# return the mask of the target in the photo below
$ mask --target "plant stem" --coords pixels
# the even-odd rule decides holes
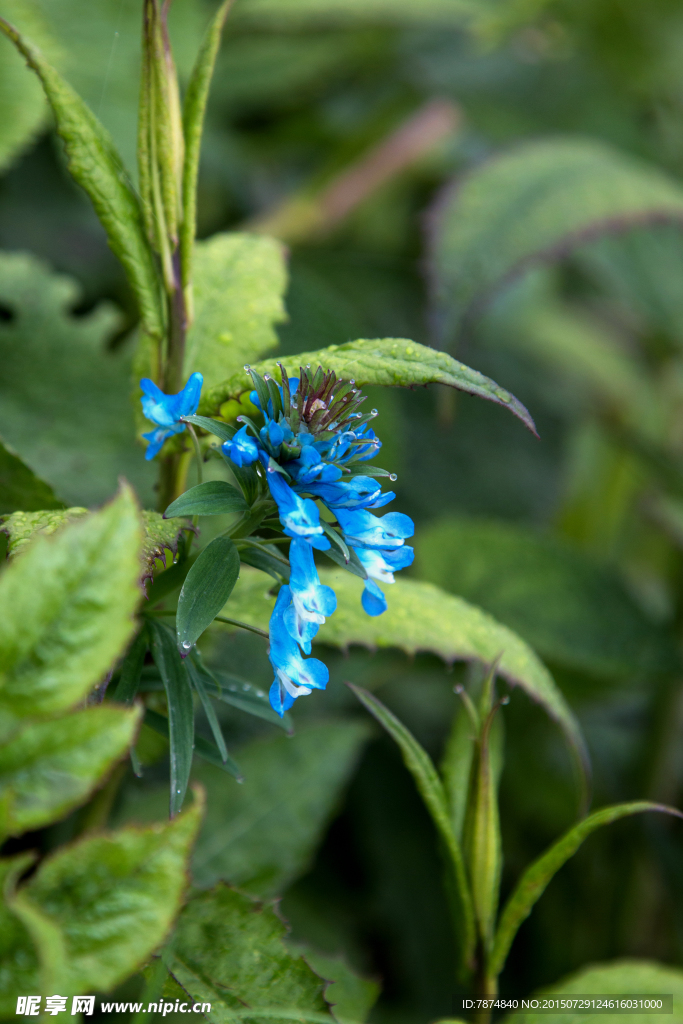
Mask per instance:
[[[215,621],[235,626],[252,632],[266,639],[269,639],[269,634],[265,631],[259,628],[235,619],[223,616],[215,616]]]
[[[485,954],[481,950],[480,957],[481,968],[477,978],[476,991],[476,998],[494,1000],[498,992],[498,984],[497,977],[490,977],[484,966],[486,961]],[[491,1019],[492,1011],[491,1007],[483,1007],[477,1010],[475,1018],[477,1024],[489,1024]]]
[[[188,423],[186,425],[191,437],[194,449],[197,468],[198,485],[203,482],[203,470],[202,472],[203,458],[201,449],[197,435],[192,424]]]

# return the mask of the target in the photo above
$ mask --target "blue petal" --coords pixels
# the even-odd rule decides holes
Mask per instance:
[[[336,513],[337,519],[342,528],[346,542],[353,547],[359,546],[377,548],[395,548],[403,546],[405,538],[412,536],[414,532],[414,524],[407,515],[395,511],[379,518],[365,509],[359,510],[338,509]]]
[[[282,689],[293,699],[300,695],[307,695],[312,688],[324,689],[329,679],[329,672],[325,664],[315,658],[303,659],[296,641],[290,636],[285,623],[285,616],[293,601],[289,586],[283,586],[280,590],[270,621],[269,631],[270,637],[269,658],[275,670],[278,696],[273,703],[274,690],[271,686],[271,704],[279,714],[287,706]]]
[[[223,443],[221,449],[224,455],[232,460],[236,466],[250,465],[258,458],[259,452],[258,444],[252,436],[248,434],[246,424],[235,433],[233,438]]]
[[[198,372],[193,372],[181,392],[176,396],[178,399],[179,416],[195,415],[198,407],[203,383],[203,378],[202,374]]]
[[[387,608],[387,601],[384,594],[374,580],[367,578],[361,598],[362,607],[367,614],[374,617],[384,613]]]
[[[382,495],[380,486],[375,479],[363,476],[357,476],[346,482],[326,483],[313,483],[298,488],[307,491],[322,499],[330,509],[346,508],[351,509],[359,509],[371,507],[378,507],[391,501],[396,495],[392,492]]]
[[[309,499],[302,499],[286,482],[280,473],[269,467],[267,477],[270,491],[278,506],[278,513],[286,535],[293,537],[306,537],[317,549],[324,550],[329,549],[330,543],[324,535],[319,520],[319,511],[314,502]]]
[[[184,388],[177,395],[167,395],[162,392],[155,383],[148,378],[144,378],[139,382],[145,396],[141,399],[144,416],[148,419],[159,426],[169,427],[177,424],[181,416],[194,415],[198,406],[203,380],[201,373],[194,372],[190,377]]]

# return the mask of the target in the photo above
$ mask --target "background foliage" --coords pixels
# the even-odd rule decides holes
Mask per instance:
[[[344,681],[375,690],[439,762],[457,706],[452,687],[475,670],[449,664],[462,649],[495,657],[501,633],[479,646],[481,619],[468,621],[463,598],[521,637],[502,673],[517,684],[505,714],[506,761],[501,781],[504,896],[525,866],[572,823],[576,799],[571,753],[538,701],[576,742],[578,721],[592,761],[594,803],[641,798],[681,803],[680,551],[683,546],[683,170],[681,80],[683,14],[672,0],[548,0],[533,5],[462,0],[237,0],[220,50],[200,168],[198,268],[231,278],[218,308],[197,289],[197,317],[192,336],[209,389],[273,350],[284,357],[362,338],[408,338],[455,354],[513,391],[535,415],[539,442],[502,410],[434,385],[425,390],[367,389],[379,411],[384,465],[397,475],[398,506],[417,521],[414,578],[389,590],[390,612],[378,623],[331,621],[319,636],[332,676],[328,690],[296,705],[294,738],[224,702],[217,713],[245,786],[205,762],[192,771],[208,793],[207,813],[193,856],[193,878],[203,890],[222,880],[238,883],[248,896],[219,887],[190,901],[173,952],[188,987],[199,955],[207,986],[234,985],[210,959],[209,933],[223,921],[223,903],[252,923],[254,943],[291,959],[304,947],[313,969],[345,990],[334,1000],[301,960],[291,1005],[324,1010],[339,997],[338,1014],[363,1020],[382,986],[371,1020],[426,1022],[455,1012],[454,949],[430,822],[392,743],[368,725]],[[136,444],[130,388],[135,303],[93,211],[69,177],[41,92],[5,39],[0,44],[0,349],[1,512],[98,505],[113,494],[122,473],[152,508],[154,476]],[[501,992],[523,995],[594,962],[637,956],[677,967],[683,956],[683,840],[675,822],[628,820],[596,834],[556,876],[522,928],[501,980]],[[134,169],[140,12],[138,0],[0,0],[0,12],[38,42],[109,128],[129,167]],[[49,850],[87,830],[79,805],[130,735],[123,710],[99,771],[78,778],[79,792],[56,808],[29,750],[4,748],[0,773],[32,772],[39,799],[2,811],[6,835],[51,826],[7,843],[6,856]],[[129,822],[162,822],[168,800],[166,741],[145,724],[137,745],[143,778],[127,767],[117,802],[97,813],[118,831],[129,858],[151,856],[157,825],[136,846]],[[205,657],[229,676],[266,688],[271,680],[262,639],[217,628],[205,640]],[[173,0],[172,33],[182,79],[214,5],[207,0]],[[72,683],[84,693],[128,639],[124,586],[101,561],[113,584],[105,634],[115,637],[105,659]],[[38,908],[75,857],[98,857],[93,838],[41,866],[22,898]],[[243,619],[262,624],[267,602],[243,573]],[[120,950],[120,980],[140,965],[164,930],[162,921],[143,950]],[[4,486],[17,455],[49,485],[26,474],[18,498]],[[281,925],[267,902],[256,915],[249,900],[277,897],[293,932],[283,947]],[[236,998],[247,1001],[268,982],[244,969]],[[41,729],[58,730],[62,712],[47,696]],[[0,706],[0,720],[20,729],[21,709],[9,699]],[[412,643],[405,627],[419,615],[430,642]],[[605,984],[599,974],[570,982],[578,992]],[[89,764],[87,709],[77,739]],[[179,837],[174,886],[190,841]],[[88,966],[68,984],[76,991],[92,978]],[[226,368],[222,346],[235,339],[234,364]],[[452,605],[437,601],[430,583],[450,591]],[[199,712],[198,733],[211,739],[210,723]],[[160,688],[152,666],[146,666],[150,691]],[[219,528],[203,520],[202,544]],[[12,924],[26,940],[26,913]],[[157,551],[175,545],[173,536],[156,540]],[[544,692],[549,670],[560,691]],[[1,941],[20,943],[8,925]]]

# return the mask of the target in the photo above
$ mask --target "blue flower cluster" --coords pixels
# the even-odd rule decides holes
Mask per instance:
[[[368,424],[377,412],[364,415],[357,409],[364,400],[354,382],[338,380],[334,373],[302,366],[300,378],[290,378],[280,364],[282,385],[247,368],[255,387],[249,398],[263,416],[263,427],[244,415],[237,418],[243,424],[222,447],[223,454],[240,470],[256,464],[275,503],[285,535],[291,538],[289,584],[281,586],[271,618],[269,656],[276,675],[270,691],[270,704],[282,716],[298,696],[326,687],[329,675],[326,665],[310,656],[311,643],[326,618],[336,610],[336,593],[320,582],[312,550],[328,551],[334,560],[365,579],[361,602],[366,613],[374,617],[385,612],[388,603],[379,583],[393,583],[395,572],[413,563],[413,549],[404,543],[415,532],[411,518],[395,511],[378,517],[369,510],[382,508],[396,497],[393,492],[383,493],[377,478],[390,475],[374,467],[363,469],[363,464],[374,458],[382,444]],[[154,458],[167,438],[185,429],[184,417],[196,414],[203,376],[194,372],[179,395],[165,395],[150,379],[141,380],[143,412],[158,428],[144,436],[149,442],[145,458]],[[318,501],[331,513],[332,521],[320,520]]]
[[[186,429],[186,424],[180,421],[182,417],[195,414],[198,407],[203,380],[202,373],[196,372],[191,375],[183,389],[177,395],[165,395],[151,379],[145,377],[139,382],[145,396],[141,399],[144,416],[155,424],[157,429],[142,435],[149,443],[145,454],[147,460],[153,459],[158,453],[167,439],[173,435],[180,433]]]
[[[269,490],[276,503],[285,534],[291,537],[289,585],[281,587],[270,622],[270,659],[276,674],[269,694],[272,706],[281,716],[299,696],[324,688],[329,678],[326,666],[315,658],[304,659],[320,626],[336,607],[335,592],[320,583],[311,549],[329,551],[333,545],[355,556],[356,572],[366,578],[361,604],[368,615],[376,616],[387,610],[386,598],[378,583],[394,583],[394,572],[413,563],[413,549],[404,545],[405,539],[412,536],[415,528],[409,516],[396,512],[379,517],[368,510],[381,508],[396,497],[393,492],[383,493],[377,479],[362,472],[361,464],[373,458],[382,444],[368,425],[375,413],[364,416],[356,410],[362,400],[353,382],[337,381],[335,374],[301,368],[301,377],[289,379],[281,366],[282,385],[249,371],[256,386],[249,399],[263,413],[264,425],[259,428],[246,417],[239,417],[245,423],[230,441],[223,443],[223,453],[239,468],[259,461],[265,469]],[[333,514],[339,529],[321,521],[315,498]]]

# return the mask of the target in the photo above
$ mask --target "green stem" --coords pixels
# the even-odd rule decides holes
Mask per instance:
[[[203,472],[202,468],[203,464],[203,457],[197,435],[192,424],[188,423],[186,425],[191,437],[193,445],[197,467],[198,484],[203,483]]]
[[[216,616],[214,621],[232,625],[254,633],[268,640],[270,635],[265,631],[259,628],[235,619],[223,616]]]

